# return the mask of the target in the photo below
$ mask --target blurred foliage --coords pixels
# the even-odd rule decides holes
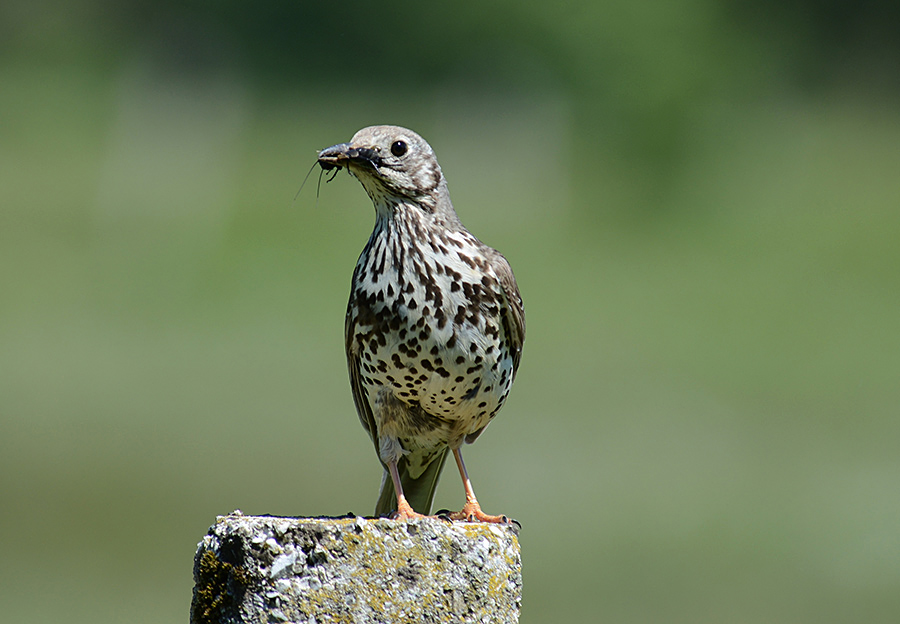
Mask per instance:
[[[900,433],[900,246],[900,111],[896,68],[900,44],[886,5],[874,2],[809,2],[427,3],[43,2],[10,1],[0,5],[0,528],[0,602],[9,621],[184,621],[189,611],[193,547],[216,515],[240,507],[247,513],[310,514],[370,513],[381,475],[370,444],[354,414],[344,368],[342,325],[350,273],[372,225],[371,207],[359,186],[346,175],[320,185],[315,172],[293,202],[316,151],[372,123],[400,123],[420,131],[438,151],[460,217],[475,234],[510,257],[527,303],[529,335],[517,385],[499,419],[466,456],[484,508],[521,519],[526,594],[522,621],[896,622],[900,614],[900,468],[894,443]],[[461,487],[449,470],[438,493],[438,507],[459,508]]]
[[[898,86],[895,68],[900,58],[900,38],[888,5],[879,1],[765,2],[692,0],[599,3],[486,2],[424,3],[407,0],[387,4],[355,1],[341,3],[247,3],[239,1],[137,2],[48,0],[46,6],[14,0],[6,6],[4,47],[11,52],[82,54],[101,63],[113,61],[137,42],[153,47],[174,69],[203,71],[221,63],[240,64],[253,79],[271,84],[354,84],[359,95],[375,88],[407,99],[447,83],[514,92],[536,87],[563,90],[572,96],[577,148],[594,151],[579,158],[590,170],[602,157],[596,149],[649,163],[664,176],[683,159],[699,113],[697,103],[764,93],[774,80],[801,88],[820,88],[849,77]],[[860,76],[853,68],[865,63],[872,75]]]

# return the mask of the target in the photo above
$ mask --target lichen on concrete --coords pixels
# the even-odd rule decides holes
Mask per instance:
[[[318,623],[408,623],[429,622],[496,623],[517,622],[521,600],[521,571],[516,526],[457,522],[427,518],[408,521],[356,518],[293,518],[244,516],[237,512],[219,518],[198,546],[194,570],[195,584],[191,615],[192,624],[263,622]]]

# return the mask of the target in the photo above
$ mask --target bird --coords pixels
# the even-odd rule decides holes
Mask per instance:
[[[475,495],[461,453],[461,446],[478,438],[505,403],[518,370],[525,337],[524,306],[511,266],[502,254],[481,242],[462,225],[451,203],[448,186],[432,147],[414,131],[398,126],[382,125],[361,128],[349,141],[319,151],[317,161],[324,171],[345,169],[360,182],[375,207],[374,229],[354,268],[345,322],[345,347],[353,400],[361,423],[370,436],[384,471],[374,516],[408,519],[429,515],[436,486],[448,453],[453,454],[464,486],[465,504],[460,512],[442,514],[444,518],[474,522],[509,523],[508,516],[484,514]]]

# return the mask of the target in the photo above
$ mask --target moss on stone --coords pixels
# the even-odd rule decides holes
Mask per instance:
[[[196,567],[194,593],[191,608],[191,624],[217,624],[233,617],[243,600],[244,595],[251,582],[250,576],[242,567],[223,561],[212,551],[203,551],[199,556]]]
[[[195,567],[196,586],[192,615],[193,624],[330,621],[336,624],[442,622],[478,623],[485,622],[517,622],[521,599],[521,577],[518,532],[514,527],[453,522],[426,518],[407,521],[358,518],[287,518],[234,515],[219,518],[199,546]]]

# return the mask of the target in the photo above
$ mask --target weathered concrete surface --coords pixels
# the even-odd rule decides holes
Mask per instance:
[[[498,623],[518,622],[522,584],[517,527],[426,519],[407,521],[354,518],[292,518],[244,516],[236,512],[219,518],[199,544],[194,565],[195,586],[191,610],[191,624],[226,623],[396,623],[433,622]]]

